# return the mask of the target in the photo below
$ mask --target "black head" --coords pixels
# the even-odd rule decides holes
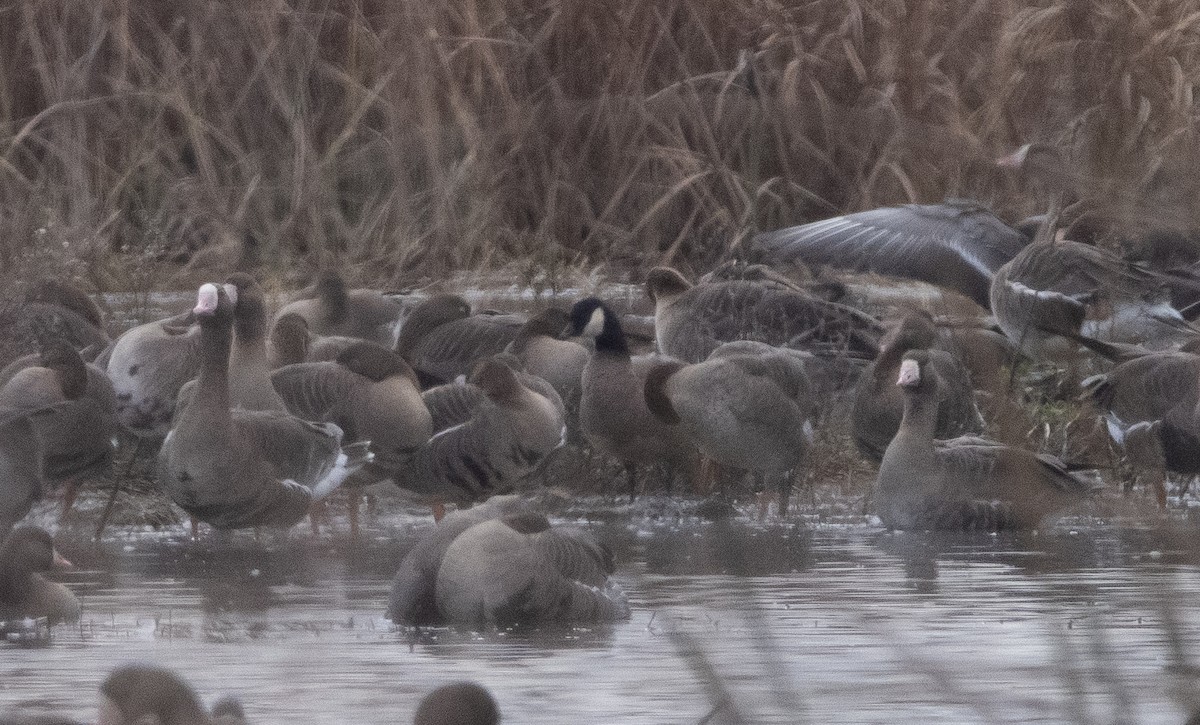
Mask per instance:
[[[570,336],[585,336],[595,338],[597,351],[611,351],[628,352],[627,344],[617,316],[603,301],[594,297],[589,297],[575,303],[570,312],[570,321],[566,334]]]

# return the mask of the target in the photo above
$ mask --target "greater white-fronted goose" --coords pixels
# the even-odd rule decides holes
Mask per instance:
[[[1126,262],[1107,250],[1073,241],[1052,241],[1030,245],[996,273],[991,291],[992,311],[1005,334],[1029,356],[1041,360],[1071,360],[1078,348],[1077,344],[1047,330],[1064,330],[1107,341],[1142,344],[1152,348],[1167,347],[1200,335],[1170,304],[1160,276]]]
[[[1038,454],[974,436],[935,441],[939,382],[928,351],[909,351],[902,359],[897,384],[905,391],[904,419],[881,460],[875,495],[877,512],[886,527],[898,529],[956,529],[989,530],[1016,528],[1036,528],[1044,518],[1088,497],[1100,488],[1099,481],[1070,472],[1062,461],[1050,455]]]
[[[224,698],[215,704],[211,712],[205,708],[200,698],[189,684],[173,671],[155,666],[133,664],[121,666],[110,673],[99,688],[100,701],[97,725],[136,725],[153,722],[158,725],[244,725],[246,721],[240,703],[234,698]]]
[[[776,346],[847,353],[859,357],[875,357],[880,330],[878,322],[860,311],[776,285],[742,281],[718,282],[694,286],[675,269],[659,267],[650,271],[646,283],[647,294],[655,304],[655,329],[659,352],[687,362],[701,362],[722,343],[738,340],[754,340]]]
[[[370,460],[366,442],[342,447],[342,430],[332,423],[308,423],[286,412],[231,410],[229,390],[229,354],[232,343],[235,301],[229,298],[230,287],[208,284],[201,286],[194,312],[201,326],[200,373],[191,402],[182,409],[158,456],[158,480],[169,497],[195,519],[223,529],[269,525],[290,526],[305,515],[312,501],[322,499],[338,487],[346,477]]]
[[[390,347],[395,343],[397,327],[405,312],[401,303],[377,291],[368,289],[348,289],[343,279],[336,272],[326,271],[319,276],[310,297],[291,302],[276,312],[275,321],[292,312],[305,320],[310,331],[316,335],[353,337],[373,341]]]
[[[432,418],[423,400],[415,373],[399,355],[373,342],[359,341],[339,355],[336,362],[314,362],[289,365],[272,372],[270,380],[291,413],[306,420],[335,422],[343,431],[347,441],[370,440],[376,466],[388,467],[405,464],[427,442],[434,432]]]
[[[915,310],[896,321],[881,341],[881,352],[860,377],[855,392],[851,415],[852,435],[859,452],[871,461],[878,463],[899,427],[904,413],[905,395],[896,383],[904,355],[911,350],[928,350],[927,365],[938,378],[935,438],[942,439],[983,432],[983,422],[977,407],[970,374],[960,360],[945,350],[934,349],[938,342],[938,332],[931,316]]]
[[[514,340],[508,345],[507,350],[519,360],[526,371],[549,382],[565,402],[575,408],[580,394],[582,372],[590,356],[590,351],[578,342],[561,339],[562,334],[569,324],[569,315],[565,310],[551,307],[540,312],[531,318],[521,329]]]
[[[691,479],[695,473],[699,454],[682,427],[666,424],[647,408],[644,392],[647,376],[656,363],[670,361],[662,357],[631,358],[619,318],[603,301],[593,297],[577,301],[571,309],[570,335],[588,337],[594,339],[594,351],[583,371],[580,407],[580,425],[584,436],[595,449],[620,461],[626,466],[631,497],[636,491],[636,466],[664,463]]]
[[[128,330],[117,339],[108,355],[106,371],[112,383],[117,400],[117,417],[122,426],[135,435],[152,438],[161,438],[169,431],[180,389],[198,374],[200,360],[199,349],[200,327],[194,323],[194,314],[188,312],[167,319],[143,324]]]
[[[608,578],[613,570],[612,554],[585,531],[574,527],[551,527],[546,518],[505,497],[472,510],[450,513],[404,560],[393,584],[388,617],[402,624],[446,623],[475,628],[535,623],[597,623],[628,619],[630,612],[624,593]]]
[[[19,521],[27,514],[34,503],[42,497],[43,488],[41,443],[35,428],[35,411],[0,409],[0,536],[4,536]]]
[[[680,424],[701,453],[726,466],[763,473],[779,480],[771,481],[781,494],[780,513],[786,514],[791,472],[802,464],[813,438],[812,417],[815,406],[804,363],[792,352],[749,340],[723,344],[705,362],[687,365],[676,362],[661,362],[651,369],[644,386],[646,404],[651,411],[668,425]]]
[[[323,336],[312,333],[303,317],[294,313],[289,313],[276,319],[268,339],[267,351],[268,365],[273,370],[291,364],[309,362],[335,361],[342,352],[364,339],[344,336]]]
[[[55,549],[52,538],[45,530],[34,527],[19,527],[12,530],[0,545],[0,621],[28,618],[47,618],[50,624],[79,620],[81,608],[76,596],[64,585],[46,580],[40,573],[56,568],[68,568],[72,566]]]
[[[411,466],[393,471],[393,480],[401,487],[438,502],[468,503],[482,500],[495,493],[505,493],[535,472],[549,454],[565,442],[566,428],[561,401],[550,387],[552,398],[535,391],[522,382],[521,375],[500,359],[490,358],[478,364],[468,381],[486,394],[487,402],[479,401],[474,393],[447,399],[454,414],[470,416],[454,424],[440,402],[431,407],[436,431]],[[436,426],[450,422],[450,426],[440,430]]]
[[[419,705],[414,716],[413,725],[498,725],[500,718],[499,707],[490,692],[479,684],[463,681],[440,686],[425,696]]]
[[[236,290],[236,302],[234,314],[234,337],[230,355],[229,392],[231,407],[249,410],[271,410],[282,411],[287,409],[271,383],[271,372],[267,355],[267,311],[263,292],[257,281],[249,274],[239,272],[229,276],[225,282]]]
[[[871,272],[919,280],[958,291],[986,308],[989,304],[989,291],[993,275],[1031,241],[1029,237],[1001,221],[989,210],[978,203],[962,200],[953,200],[941,204],[923,205],[914,204],[869,210],[757,235],[751,242],[751,253],[760,261],[771,264],[801,261],[809,265],[825,265],[850,271]]]
[[[103,327],[98,308],[88,295],[72,285],[54,280],[43,280],[32,285],[21,300],[0,300],[0,368],[22,356],[37,352],[41,341],[49,337],[59,337],[91,359],[108,346],[110,341]]]
[[[406,319],[397,339],[396,349],[413,367],[426,385],[446,383],[470,372],[477,361],[502,352],[516,338],[526,321],[521,315],[483,314],[471,315],[470,305],[459,295],[443,294],[434,296],[419,304]]]

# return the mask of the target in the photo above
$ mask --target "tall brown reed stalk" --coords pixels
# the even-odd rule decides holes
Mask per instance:
[[[733,253],[753,232],[877,205],[972,195],[1010,214],[1037,212],[1046,200],[1001,176],[988,160],[1028,140],[1050,141],[1068,150],[1080,193],[1116,201],[1128,217],[1152,209],[1181,227],[1195,226],[1194,189],[1176,182],[1194,155],[1198,15],[1169,0],[906,1],[818,0],[783,2],[692,0],[386,2],[382,0],[283,0],[235,3],[43,0],[0,7],[0,267],[9,275],[29,274],[33,259],[77,260],[72,269],[98,287],[129,287],[136,273],[170,285],[177,270],[249,265],[287,281],[334,262],[365,282],[393,283],[461,268],[611,264],[619,270],[662,260],[699,269]]]

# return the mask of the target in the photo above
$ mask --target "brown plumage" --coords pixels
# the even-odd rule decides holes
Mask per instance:
[[[161,725],[244,725],[245,719],[240,703],[231,698],[223,699],[215,705],[211,713],[205,709],[199,697],[191,686],[176,673],[161,667],[134,664],[121,666],[109,674],[100,687],[99,725],[132,725],[151,722]]]
[[[869,358],[876,354],[880,329],[877,321],[858,310],[777,285],[743,281],[717,282],[694,286],[675,270],[659,266],[649,273],[646,283],[647,294],[655,303],[655,328],[659,352],[687,362],[701,362],[721,343],[738,340],[754,340],[775,346],[840,353]]]
[[[457,295],[442,294],[429,298],[416,307],[406,320],[397,338],[396,349],[413,367],[426,385],[449,382],[471,371],[476,362],[501,352],[516,338],[526,321],[522,316],[486,314],[471,315],[469,303]]]
[[[328,496],[349,474],[370,460],[364,443],[341,447],[342,432],[336,425],[308,423],[285,412],[230,410],[229,358],[235,305],[224,287],[208,284],[201,286],[195,311],[201,327],[200,373],[192,401],[182,409],[158,456],[158,482],[174,502],[195,518],[219,528],[239,528],[263,525],[291,525],[307,513],[310,502]]]
[[[1005,445],[987,439],[971,437],[935,440],[939,383],[927,350],[905,353],[896,382],[905,392],[905,408],[900,428],[889,444],[881,462],[875,497],[878,514],[886,526],[899,529],[958,529],[989,530],[1013,528],[1035,528],[1046,517],[1093,494],[1100,487],[1097,481],[1069,472],[1061,459]]]
[[[472,682],[456,682],[439,687],[425,696],[420,703],[414,716],[413,725],[497,725],[500,721],[499,709],[495,700],[487,689]]]
[[[19,527],[11,531],[0,546],[0,621],[25,618],[47,618],[51,624],[78,620],[81,606],[74,594],[61,584],[48,581],[40,574],[55,568],[67,568],[71,565],[57,553],[49,533],[39,528],[31,527]]]
[[[36,352],[45,338],[54,337],[63,339],[75,349],[82,351],[91,359],[108,346],[110,341],[102,326],[98,309],[85,293],[69,284],[56,281],[46,280],[33,285],[23,300],[0,300],[0,367],[6,366],[19,357]]]
[[[248,274],[239,272],[229,276],[225,282],[234,288],[237,301],[234,310],[234,338],[230,353],[229,370],[230,406],[249,410],[267,410],[284,411],[286,407],[272,385],[267,354],[267,312],[263,292],[257,281]]]
[[[526,371],[549,382],[568,405],[576,407],[580,393],[582,372],[591,353],[582,345],[572,340],[561,339],[563,332],[569,323],[569,316],[567,312],[558,308],[547,308],[530,319],[507,348],[521,363]]]
[[[388,346],[394,344],[396,327],[403,314],[403,305],[375,290],[347,288],[345,281],[334,271],[328,270],[319,276],[314,287],[307,296],[287,304],[276,313],[276,320],[288,314],[296,314],[302,317],[313,334],[324,336],[336,335],[364,339]]]

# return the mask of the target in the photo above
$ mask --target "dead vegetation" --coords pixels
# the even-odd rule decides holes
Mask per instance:
[[[1161,218],[1191,229],[1197,217],[1194,182],[1179,171],[1192,163],[1196,132],[1193,84],[1200,75],[1200,18],[1186,3],[1083,0],[951,3],[826,0],[726,3],[677,0],[527,3],[479,0],[435,4],[370,0],[284,0],[272,3],[150,3],[46,1],[0,8],[0,269],[15,276],[46,255],[80,261],[68,271],[99,290],[168,286],[215,268],[241,264],[290,283],[332,259],[362,282],[397,284],[458,269],[486,269],[519,262],[531,277],[608,263],[619,270],[654,261],[703,268],[734,250],[752,232],[884,204],[971,195],[1012,216],[1042,211],[1054,182],[1004,178],[989,160],[1029,140],[1055,143],[1071,156],[1057,181],[1101,201],[1122,220],[1151,209]]]

